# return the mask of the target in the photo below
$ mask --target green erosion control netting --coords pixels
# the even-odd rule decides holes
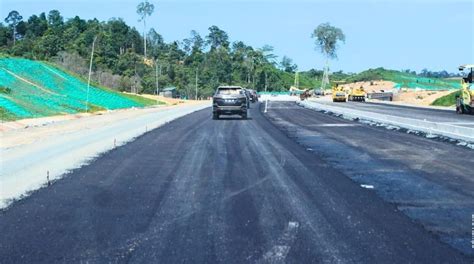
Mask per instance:
[[[16,119],[47,116],[61,114],[82,112],[86,110],[87,84],[81,80],[45,63],[25,59],[13,58],[0,58],[0,111],[10,116],[10,119]],[[89,110],[108,109],[114,109],[145,106],[137,102],[124,96],[117,92],[106,90],[91,86],[89,92]]]
[[[460,89],[461,87],[460,81],[431,78],[421,77],[409,75],[398,75],[391,79],[396,83],[395,88],[405,87],[408,88],[413,88],[413,89],[417,88],[427,90],[445,90]]]
[[[349,78],[348,82],[365,81],[381,80],[391,81],[395,83],[394,88],[408,88],[415,89],[417,88],[425,90],[447,90],[460,89],[461,87],[460,80],[454,80],[438,78],[433,78],[423,77],[408,73],[380,68],[375,69],[370,69],[357,74]]]

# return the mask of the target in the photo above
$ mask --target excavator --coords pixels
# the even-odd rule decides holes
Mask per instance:
[[[290,95],[299,95],[299,96],[302,101],[310,97],[311,97],[311,92],[307,89],[300,89],[294,86],[291,86],[289,90]]]
[[[349,93],[348,97],[348,101],[360,101],[364,102],[365,101],[366,93],[363,87],[364,86],[360,86],[360,88],[352,88]]]
[[[456,97],[456,112],[459,114],[474,114],[474,89],[473,80],[474,64],[467,64],[459,66],[459,70],[462,71],[467,70],[469,72],[466,78],[462,78],[461,83],[461,88],[460,95]]]

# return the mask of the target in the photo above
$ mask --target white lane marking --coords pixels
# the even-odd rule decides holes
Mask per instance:
[[[370,189],[374,189],[374,186],[373,185],[361,184],[360,186],[363,188]]]
[[[440,122],[444,124],[459,125],[474,125],[474,122]]]
[[[359,126],[356,124],[311,124],[307,126],[325,127],[350,127]]]
[[[301,109],[301,107],[292,107],[288,106],[290,107],[268,107],[268,109]]]
[[[290,221],[284,232],[281,237],[277,240],[277,244],[264,254],[263,257],[265,263],[285,263],[286,256],[289,252],[298,232],[299,223],[297,222]]]

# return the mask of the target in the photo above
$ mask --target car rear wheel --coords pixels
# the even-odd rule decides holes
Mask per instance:
[[[219,115],[217,113],[213,113],[213,120],[218,120],[219,119]]]

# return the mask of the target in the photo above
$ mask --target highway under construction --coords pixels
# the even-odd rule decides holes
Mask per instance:
[[[104,153],[52,183],[11,204],[0,213],[0,254],[4,263],[312,263],[472,263],[471,232],[471,217],[474,207],[473,150],[460,142],[426,136],[358,120],[350,120],[340,115],[303,107],[295,102],[275,101],[252,104],[246,120],[231,116],[212,121],[210,108],[193,112],[145,133],[134,140]],[[355,109],[427,118],[439,113],[440,123],[447,113],[443,110],[423,109],[356,102]],[[474,116],[457,116],[465,126],[474,123]],[[327,102],[331,106],[342,104]]]

